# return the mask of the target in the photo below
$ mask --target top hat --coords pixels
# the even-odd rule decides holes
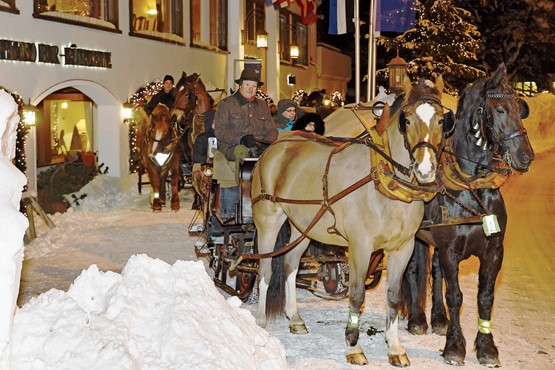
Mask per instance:
[[[258,75],[254,69],[244,69],[241,74],[240,78],[234,81],[240,85],[243,80],[253,81],[257,81],[258,86],[262,86],[264,83],[260,81]]]

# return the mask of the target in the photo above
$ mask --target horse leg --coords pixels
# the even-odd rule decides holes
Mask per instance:
[[[178,211],[180,208],[179,193],[178,188],[179,190],[179,183],[180,179],[179,170],[179,162],[178,158],[174,158],[174,161],[171,172],[171,190],[172,194],[171,201],[171,209],[174,211]]]
[[[298,312],[296,293],[296,281],[300,260],[303,254],[306,250],[311,240],[306,238],[285,255],[285,260],[284,273],[286,277],[286,296],[285,311],[286,315],[289,319],[289,326],[291,334],[307,334],[308,332],[306,325],[300,316]],[[295,241],[301,234],[296,228],[292,226],[292,227],[290,240]]]
[[[155,170],[148,169],[149,179],[152,189],[151,206],[154,212],[160,212],[162,207],[161,199],[160,184],[161,179],[158,172],[154,169]]]
[[[445,281],[446,289],[446,299],[449,311],[450,320],[446,336],[446,343],[443,352],[444,362],[451,365],[455,365],[459,366],[464,365],[464,360],[466,353],[466,342],[460,324],[460,310],[463,300],[463,295],[458,282],[459,266],[460,260],[455,251],[451,248],[444,246],[439,249],[439,258],[440,264]]]
[[[401,299],[401,291],[403,275],[414,248],[414,239],[410,239],[404,246],[399,249],[389,252],[387,266],[388,281],[387,302],[387,320],[385,336],[388,347],[388,359],[390,364],[397,367],[406,367],[411,365],[405,349],[400,342],[398,333],[399,317],[399,311]]]
[[[408,322],[408,330],[411,334],[418,335],[422,335],[427,333],[428,327],[425,311],[425,307],[427,292],[427,269],[429,250],[428,246],[420,240],[416,239],[413,253],[410,259],[404,274],[403,283],[403,300],[409,305]]]
[[[447,316],[443,295],[443,276],[439,264],[438,249],[434,247],[434,251],[432,259],[432,305],[431,318],[432,332],[438,335],[446,335],[449,322]]]
[[[258,252],[262,254],[272,252],[273,250],[281,227],[285,221],[286,217],[281,208],[274,203],[266,202],[259,202],[253,210],[255,217],[255,223],[257,230],[257,238]],[[265,329],[267,323],[266,304],[270,283],[272,276],[272,258],[262,258],[259,260],[258,275],[258,295],[258,304],[256,318],[256,324]]]
[[[349,269],[349,312],[348,323],[345,332],[345,338],[348,348],[347,347],[346,359],[348,363],[358,365],[367,365],[368,361],[359,342],[359,319],[361,312],[361,308],[364,302],[366,290],[365,289],[365,282],[367,275],[368,267],[372,250],[364,243],[360,243],[355,246],[354,240],[349,243],[349,257],[348,261]]]
[[[477,352],[477,357],[480,364],[489,367],[497,367],[501,366],[498,350],[494,342],[493,335],[491,331],[491,315],[494,298],[494,294],[495,282],[502,263],[503,255],[503,245],[494,247],[494,251],[493,255],[490,254],[480,259],[478,301],[479,324],[477,336],[475,341],[475,345]]]

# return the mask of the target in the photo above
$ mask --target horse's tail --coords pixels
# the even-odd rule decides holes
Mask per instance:
[[[281,316],[283,314],[285,307],[285,282],[286,280],[284,268],[284,261],[285,255],[281,254],[272,258],[272,276],[269,284],[266,305],[266,313],[268,317],[273,318]],[[289,241],[291,233],[290,225],[287,221],[282,225],[275,243],[274,251],[281,249]]]
[[[400,303],[400,315],[405,318],[409,318],[411,311],[417,311],[424,312],[426,306],[427,290],[431,268],[431,260],[428,245],[418,239],[415,239],[414,251],[406,268],[403,278],[401,302]]]

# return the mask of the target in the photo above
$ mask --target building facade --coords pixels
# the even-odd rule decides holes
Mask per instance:
[[[108,175],[120,177],[129,173],[129,130],[122,115],[122,108],[139,89],[172,74],[177,82],[182,73],[199,73],[214,98],[237,88],[234,81],[245,66],[258,69],[264,82],[263,91],[275,101],[292,96],[298,90],[325,89],[329,92],[338,91],[345,94],[351,75],[351,58],[336,49],[316,42],[316,22],[304,24],[303,9],[295,1],[281,10],[267,5],[261,0],[0,0],[0,86],[20,94],[23,99],[39,109],[37,124],[30,132],[26,148],[29,188],[36,191],[36,175],[41,169],[64,161],[67,154],[73,151],[95,152],[99,161],[109,168]],[[267,34],[266,46],[255,41],[260,34]],[[291,55],[293,45],[298,47],[299,56]]]

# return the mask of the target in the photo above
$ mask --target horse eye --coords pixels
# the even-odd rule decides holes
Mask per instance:
[[[441,125],[445,124],[444,123],[444,119],[440,119],[442,120],[439,120],[438,124]]]
[[[504,110],[500,107],[495,109],[497,110],[496,111],[501,114],[505,113],[504,112]]]
[[[407,119],[405,119],[404,123],[406,124],[404,125],[408,125],[406,126],[410,125],[411,122]]]

